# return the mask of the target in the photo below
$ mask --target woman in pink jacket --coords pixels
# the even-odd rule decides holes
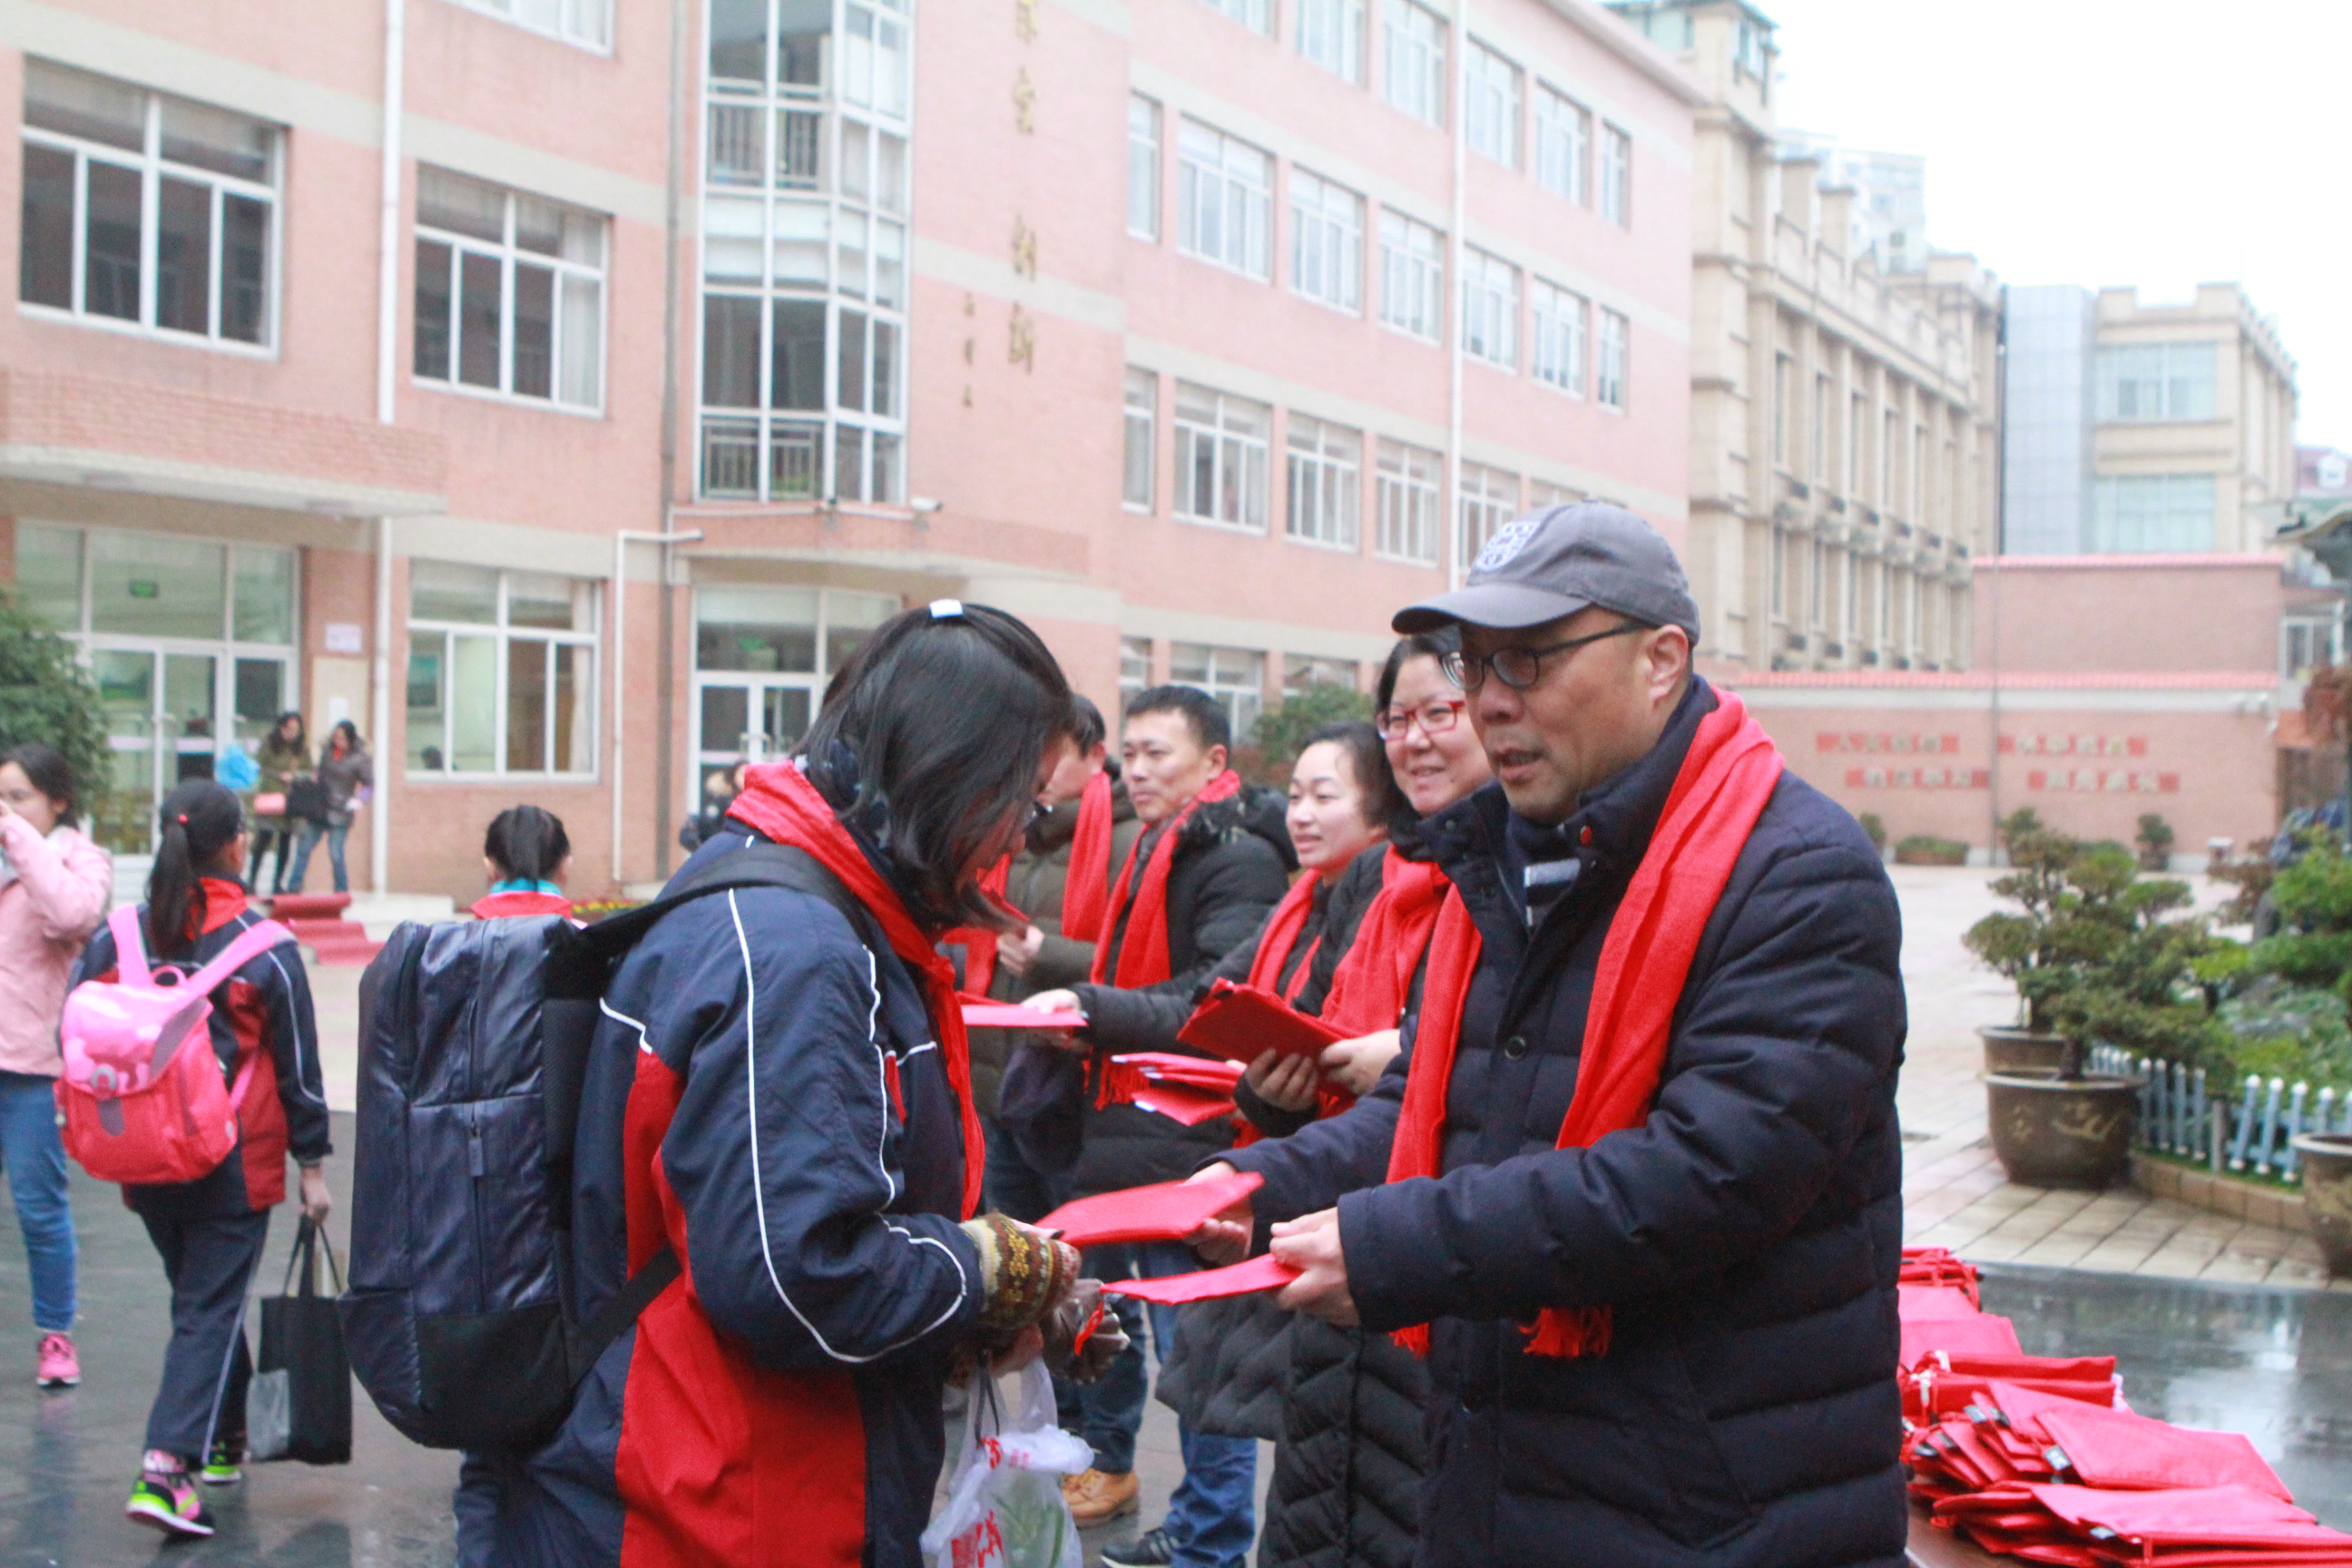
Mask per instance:
[[[72,964],[108,911],[111,878],[109,857],[71,825],[75,805],[73,780],[64,758],[47,745],[26,742],[0,755],[0,1147],[27,1251],[38,1349],[37,1380],[43,1387],[70,1387],[81,1380],[71,1332],[76,1311],[76,1249],[64,1154],[56,1119],[54,1083],[62,1068],[57,1028]]]

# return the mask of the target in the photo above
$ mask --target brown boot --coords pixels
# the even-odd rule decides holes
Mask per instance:
[[[1076,1522],[1083,1528],[1139,1510],[1139,1482],[1132,1471],[1112,1474],[1091,1468],[1080,1474],[1065,1478],[1061,1485]]]

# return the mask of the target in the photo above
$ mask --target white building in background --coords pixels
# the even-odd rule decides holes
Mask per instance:
[[[1853,189],[1855,195],[1851,210],[1853,253],[1875,255],[1882,274],[1916,273],[1926,270],[1928,252],[1927,239],[1926,160],[1918,155],[1857,149],[1842,145],[1834,137],[1793,130],[1779,133],[1779,153],[1784,159],[1808,158],[1819,163],[1823,185]]]

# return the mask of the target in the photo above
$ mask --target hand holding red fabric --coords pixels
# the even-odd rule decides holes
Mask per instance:
[[[1341,1327],[1354,1327],[1360,1321],[1349,1289],[1337,1211],[1335,1207],[1276,1224],[1273,1228],[1272,1256],[1281,1263],[1299,1271],[1299,1277],[1283,1289],[1276,1303],[1286,1310],[1302,1311]]]

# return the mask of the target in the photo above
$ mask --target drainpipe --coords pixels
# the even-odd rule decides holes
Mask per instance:
[[[625,552],[629,542],[655,543],[664,546],[663,567],[657,576],[657,590],[667,596],[667,545],[698,541],[704,537],[700,530],[682,532],[623,530],[614,535],[612,640],[609,662],[613,698],[612,742],[611,844],[613,877],[617,888],[623,884],[625,765]]]
[[[1990,587],[1990,632],[1989,659],[1990,789],[1990,833],[1987,862],[1998,867],[2004,858],[2000,828],[2002,818],[2000,731],[2001,716],[2002,603],[2006,550],[2006,447],[2007,285],[2003,286],[1996,331],[1994,375],[2000,417],[1996,423],[1994,480],[1996,488],[1996,533]]]
[[[672,62],[666,201],[665,300],[659,476],[662,530],[674,531],[677,489],[680,304],[680,253],[685,207],[686,153],[689,145],[699,148],[700,117],[698,110],[690,142],[686,116],[689,102],[688,0],[672,0],[670,16]],[[674,647],[675,593],[672,587],[672,551],[664,545],[659,576],[658,616],[655,858],[656,873],[666,879],[670,868],[671,837],[667,826],[673,815]]]
[[[400,230],[403,160],[404,0],[384,0],[384,66],[380,191],[380,258],[376,415],[381,425],[393,426],[396,417],[396,358],[399,318]],[[370,843],[373,892],[380,896],[389,892],[389,813],[393,763],[383,752],[389,739],[392,616],[392,517],[377,518],[372,728],[379,750],[373,789]]]
[[[1455,26],[1448,110],[1452,158],[1450,265],[1447,279],[1449,338],[1448,501],[1444,529],[1449,589],[1460,589],[1464,576],[1461,471],[1464,426],[1463,288],[1465,247],[1464,233],[1466,204],[1466,78],[1470,0],[1455,0]]]

